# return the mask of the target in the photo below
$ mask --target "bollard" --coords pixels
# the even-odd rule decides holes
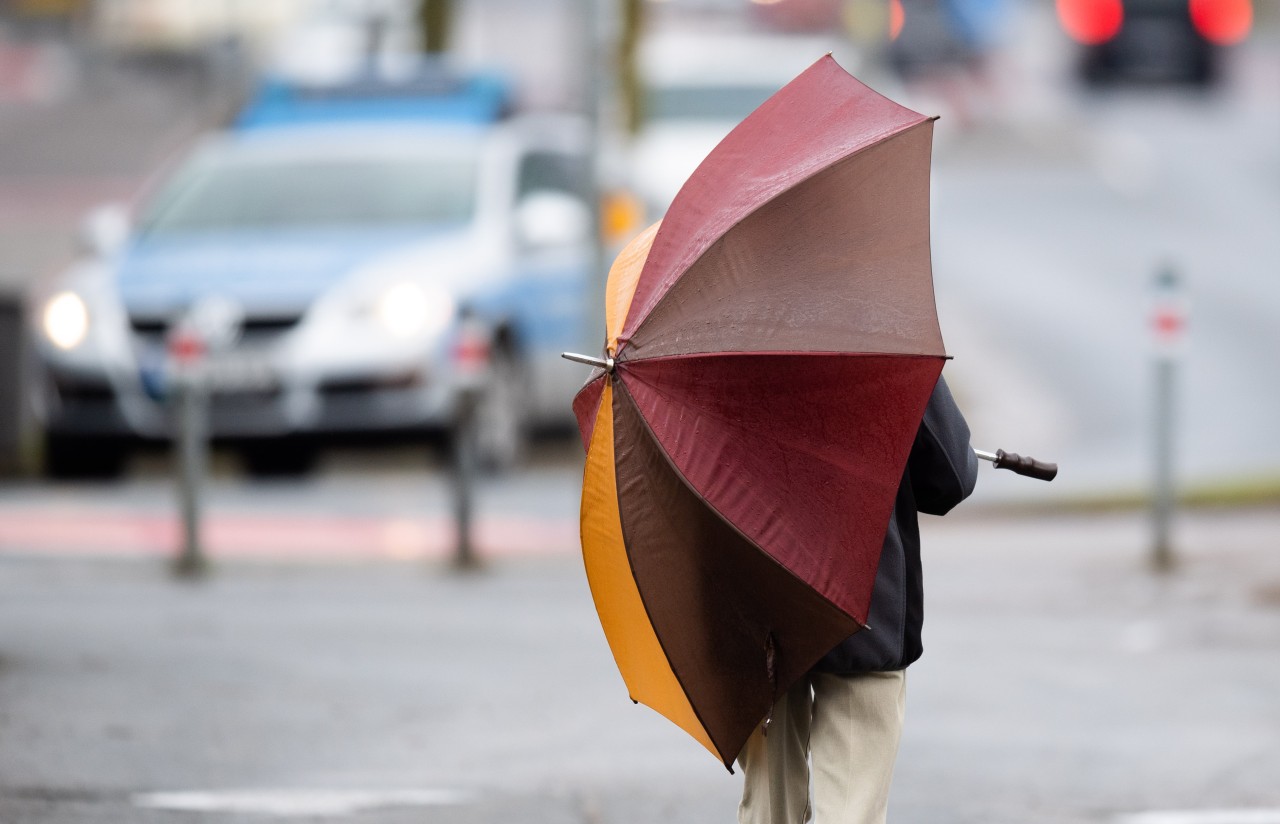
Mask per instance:
[[[207,572],[209,565],[201,540],[202,492],[207,472],[210,445],[209,420],[209,355],[230,350],[239,339],[244,321],[244,309],[236,302],[216,296],[205,296],[194,302],[186,314],[171,330],[168,342],[169,368],[177,392],[174,439],[177,453],[179,501],[182,520],[183,543],[174,565],[175,573],[182,576],[196,576]]]
[[[1174,458],[1176,436],[1175,419],[1177,368],[1184,347],[1187,322],[1187,305],[1177,276],[1172,268],[1166,266],[1157,273],[1154,286],[1151,320],[1154,349],[1153,420],[1153,472],[1151,565],[1156,572],[1171,572],[1176,564],[1172,538],[1172,525],[1176,508],[1176,492]]]
[[[461,571],[480,569],[481,563],[475,553],[472,532],[474,492],[478,466],[477,443],[477,408],[489,371],[492,346],[492,338],[487,328],[471,314],[465,312],[460,321],[452,352],[458,390],[455,403],[451,457],[451,468],[453,483],[456,538],[453,567]]]
[[[205,352],[204,343],[189,325],[180,324],[171,336],[168,345],[176,410],[174,421],[174,438],[177,456],[179,505],[182,524],[182,544],[173,565],[173,572],[182,577],[196,577],[208,571],[208,563],[201,541],[201,492],[208,463],[207,410],[207,394],[200,368]]]
[[[475,403],[474,390],[466,389],[460,393],[455,416],[451,460],[454,497],[455,547],[453,566],[459,570],[473,570],[481,566],[475,554],[472,536],[472,519],[476,471],[475,416]]]
[[[25,368],[27,359],[22,302],[20,296],[3,289],[4,281],[0,278],[0,477],[21,474],[28,469],[30,461],[26,444],[29,427],[23,397],[26,386]]]

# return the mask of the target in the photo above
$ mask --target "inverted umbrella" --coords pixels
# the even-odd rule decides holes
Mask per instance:
[[[827,55],[764,103],[721,142],[678,193],[665,218],[624,248],[610,271],[606,295],[606,342],[601,367],[573,401],[587,453],[580,518],[586,574],[607,640],[632,698],[669,717],[730,767],[754,727],[764,719],[779,696],[835,645],[865,625],[880,552],[900,480],[926,404],[946,359],[935,310],[929,248],[929,169],[933,119],[900,106],[856,81]]]

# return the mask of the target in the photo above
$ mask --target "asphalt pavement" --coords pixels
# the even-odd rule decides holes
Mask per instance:
[[[0,557],[0,822],[346,822],[704,822],[733,820],[739,781],[673,725],[627,699],[594,614],[575,545],[533,556],[492,557],[481,573],[455,574],[444,560],[374,560],[358,550],[320,559],[223,559],[210,579],[194,583],[170,579],[162,559],[7,553]],[[910,670],[907,726],[892,802],[893,822],[1109,822],[1265,824],[1280,818],[1280,510],[1197,510],[1176,521],[1177,572],[1159,576],[1146,570],[1148,529],[1141,513],[997,519],[978,508],[925,522],[927,612],[925,657]],[[1183,817],[1124,818],[1152,811],[1183,811]]]

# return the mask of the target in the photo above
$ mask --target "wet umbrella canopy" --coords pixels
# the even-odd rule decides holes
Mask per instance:
[[[933,120],[902,107],[857,82],[827,56],[771,98],[728,135],[685,184],[663,221],[633,241],[611,268],[606,300],[606,365],[574,399],[587,451],[580,525],[587,576],[605,633],[631,697],[668,717],[729,765],[780,694],[866,619],[880,551],[910,447],[945,358],[934,305],[929,242],[929,173]]]

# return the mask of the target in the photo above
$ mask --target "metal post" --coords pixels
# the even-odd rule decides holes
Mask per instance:
[[[1174,565],[1174,561],[1171,537],[1171,527],[1175,509],[1172,453],[1174,436],[1173,405],[1175,374],[1173,361],[1167,359],[1158,359],[1155,365],[1155,386],[1154,390],[1155,412],[1154,432],[1155,438],[1154,473],[1152,516],[1153,530],[1152,563],[1156,571],[1171,571]]]
[[[177,446],[180,511],[182,522],[182,546],[174,564],[175,573],[182,576],[194,576],[207,572],[208,564],[201,541],[201,492],[207,468],[208,454],[206,392],[196,371],[188,368],[177,384]]]
[[[171,330],[168,341],[168,371],[177,391],[177,405],[174,437],[177,450],[180,506],[183,523],[183,546],[175,562],[175,573],[190,576],[207,571],[208,564],[200,538],[201,493],[207,471],[209,448],[209,394],[211,390],[208,358],[210,354],[224,353],[236,344],[243,328],[244,310],[238,303],[215,295],[198,299]]]
[[[23,392],[27,385],[25,373],[26,360],[22,302],[16,295],[10,296],[4,288],[4,282],[0,279],[0,476],[19,473],[28,468],[27,427],[26,409],[23,400]]]
[[[1157,274],[1154,293],[1153,336],[1155,345],[1153,403],[1153,435],[1152,540],[1151,563],[1156,572],[1170,572],[1176,565],[1172,537],[1172,524],[1176,510],[1176,498],[1174,456],[1176,434],[1175,419],[1177,363],[1183,343],[1186,324],[1186,309],[1177,276],[1171,268],[1166,267]]]
[[[458,570],[473,570],[479,568],[479,561],[475,554],[472,536],[472,528],[475,478],[477,470],[475,414],[476,390],[466,389],[460,393],[451,454],[454,497],[454,518],[456,530],[456,541],[453,565]]]
[[[453,481],[456,539],[453,568],[465,571],[478,569],[482,565],[475,553],[472,537],[474,494],[480,457],[478,453],[479,405],[491,375],[491,361],[493,342],[491,330],[467,309],[461,315],[453,346],[453,359],[458,389],[456,400],[451,460]]]

